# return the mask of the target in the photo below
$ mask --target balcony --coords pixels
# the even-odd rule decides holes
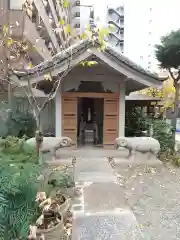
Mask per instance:
[[[121,7],[120,7],[116,9],[112,7],[109,7],[108,10],[110,18],[114,21],[119,22],[121,21],[124,22],[124,12],[121,11]]]
[[[40,1],[36,0],[34,0],[34,4],[36,9],[37,9],[38,15],[42,20],[44,24],[53,45],[53,47],[55,51],[55,52],[59,52],[60,51],[60,47],[58,43],[57,39],[52,26],[53,20],[49,19],[49,17],[46,11],[45,5]]]
[[[42,57],[44,59],[50,59],[50,55],[48,50],[43,39],[40,36],[40,35],[37,30],[36,25],[36,24],[31,21],[28,16],[26,16],[22,11],[16,10],[18,11],[15,10],[11,11],[10,12],[10,18],[11,32],[11,36],[14,38],[22,38],[22,35],[31,43]]]

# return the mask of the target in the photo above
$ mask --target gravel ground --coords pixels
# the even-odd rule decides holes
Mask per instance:
[[[123,189],[124,193],[124,197],[127,204],[131,209],[134,213],[137,219],[145,234],[145,240],[153,239],[158,240],[171,240],[180,239],[180,170],[172,167],[163,167],[158,170],[154,168],[150,168],[145,170],[138,167],[134,169],[131,168],[125,169],[114,167],[114,169],[118,177],[118,180]]]

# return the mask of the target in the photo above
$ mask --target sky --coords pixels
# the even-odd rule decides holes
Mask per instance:
[[[107,6],[110,5],[118,6],[119,5],[124,4],[125,18],[124,17],[125,25],[125,34],[124,38],[125,44],[125,48],[124,53],[133,60],[147,68],[147,64],[150,60],[156,66],[157,62],[154,55],[154,45],[160,42],[160,37],[168,33],[172,30],[177,30],[180,26],[180,22],[178,18],[180,10],[180,1],[178,0],[165,1],[161,0],[123,0],[125,1],[117,0],[81,0],[81,4],[85,4],[94,5],[95,11],[95,17],[99,16],[101,22],[105,22],[106,16]],[[150,12],[150,8],[152,9]]]

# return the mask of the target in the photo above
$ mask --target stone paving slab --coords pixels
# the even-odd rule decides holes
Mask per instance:
[[[76,158],[75,175],[75,180],[77,185],[78,183],[82,190],[81,203],[78,203],[73,206],[73,225],[72,240],[121,240],[142,240],[144,239],[133,212],[127,209],[126,201],[125,201],[123,188],[117,183],[117,178],[108,161],[108,158],[102,157],[87,157]]]
[[[78,158],[76,159],[75,176],[75,181],[78,182],[102,182],[112,182],[116,181],[116,178],[106,158]]]
[[[110,183],[104,183],[100,182],[102,183],[94,183],[86,187],[85,186],[83,190],[84,196],[84,210],[87,212],[106,211],[113,211],[117,208],[122,208],[127,207],[126,203],[125,202],[123,190],[119,185],[119,184],[108,182]]]
[[[124,211],[114,212],[100,212],[92,214],[75,213],[74,215],[73,228],[73,233],[72,240],[128,240],[143,240],[145,239],[138,224],[134,215],[131,211],[127,210],[122,210]]]

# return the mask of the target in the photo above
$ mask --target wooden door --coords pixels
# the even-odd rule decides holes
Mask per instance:
[[[77,98],[75,97],[71,97],[65,96],[63,97],[62,98],[62,130],[63,136],[66,136],[72,139],[73,143],[73,145],[76,145],[77,143]]]
[[[119,99],[117,98],[104,98],[104,126],[103,143],[104,147],[109,146],[113,146],[114,144],[115,139],[118,137],[119,121]]]

